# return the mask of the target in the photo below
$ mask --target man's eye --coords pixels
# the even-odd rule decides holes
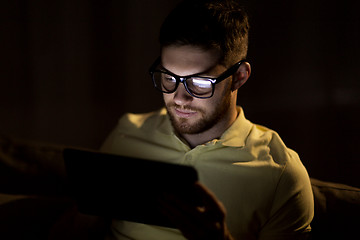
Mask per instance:
[[[192,79],[192,85],[193,85],[198,88],[211,88],[212,86],[211,82],[209,80],[199,79]]]
[[[176,82],[176,80],[173,76],[165,74],[164,73],[163,80],[170,82]]]

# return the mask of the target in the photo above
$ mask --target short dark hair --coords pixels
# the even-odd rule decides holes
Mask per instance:
[[[248,46],[248,38],[249,26],[248,15],[238,1],[234,0],[183,0],[168,16],[161,27],[159,39],[161,47],[172,45],[194,45],[206,49],[219,49],[222,54],[221,64],[228,66],[246,58]]]

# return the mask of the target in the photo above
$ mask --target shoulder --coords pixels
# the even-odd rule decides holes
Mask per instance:
[[[294,237],[298,234],[304,234],[310,230],[310,225],[313,215],[313,198],[310,181],[307,171],[296,152],[286,146],[280,137],[277,132],[262,126],[254,125],[249,135],[246,147],[257,150],[258,161],[268,160],[271,166],[277,170],[277,180],[274,186],[273,196],[271,200],[271,208],[268,216],[269,220],[262,230],[260,239],[264,238],[270,240],[273,236],[277,239],[281,239],[281,237],[290,236]]]
[[[144,158],[150,158],[150,155],[155,153],[157,148],[158,150],[162,146],[169,145],[173,136],[171,124],[169,120],[165,109],[160,109],[160,110],[148,113],[140,114],[127,113],[120,118],[117,125],[111,132],[101,147],[101,151],[130,156],[139,156],[139,152],[144,152]],[[143,151],[139,151],[140,148]],[[155,158],[158,158],[157,154]]]
[[[256,154],[257,161],[268,161],[271,166],[277,166],[279,176],[278,189],[281,193],[282,189],[289,194],[289,190],[299,191],[299,188],[303,188],[310,189],[310,183],[307,171],[300,159],[299,155],[293,150],[287,147],[277,132],[262,126],[254,124],[252,129],[246,142],[245,148],[246,148],[254,154]]]
[[[262,160],[268,160],[272,162],[277,165],[283,166],[287,165],[289,161],[296,164],[300,161],[298,154],[294,151],[287,147],[277,132],[273,130],[263,126],[256,124],[252,124],[252,126],[247,137],[245,141],[244,149],[252,153],[255,159]]]
[[[160,109],[160,110],[147,113],[143,113],[139,114],[129,113],[125,114],[120,118],[116,127],[118,131],[127,132],[129,132],[133,131],[137,129],[143,131],[150,131],[158,128],[163,124],[167,117],[166,110],[164,109]]]

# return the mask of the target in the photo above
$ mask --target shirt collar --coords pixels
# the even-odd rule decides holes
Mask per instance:
[[[224,146],[235,147],[241,147],[245,146],[246,139],[250,132],[252,127],[252,123],[248,120],[245,117],[245,116],[244,112],[242,108],[238,106],[237,109],[239,113],[237,118],[233,124],[223,133],[220,139],[220,141]]]

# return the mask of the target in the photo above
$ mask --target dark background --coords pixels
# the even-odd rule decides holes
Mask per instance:
[[[98,148],[124,112],[150,112],[162,106],[162,96],[153,89],[147,70],[159,53],[157,34],[162,21],[178,0],[160,0],[88,1],[42,0],[38,1],[9,0],[0,2],[0,134],[28,140],[92,148]],[[359,72],[360,58],[360,21],[358,11],[360,5],[358,0],[330,1],[304,0],[300,1],[284,1],[249,0],[243,1],[250,15],[251,27],[248,59],[252,65],[252,76],[239,92],[239,104],[244,108],[247,118],[256,123],[264,125],[277,131],[289,147],[297,151],[311,176],[322,180],[335,181],[360,187],[358,172],[360,168],[359,148],[360,120],[360,76]]]

